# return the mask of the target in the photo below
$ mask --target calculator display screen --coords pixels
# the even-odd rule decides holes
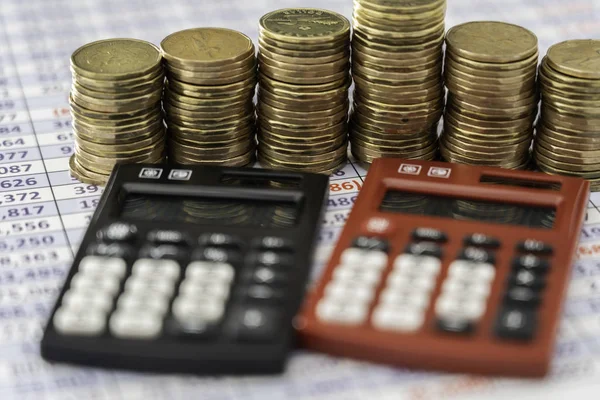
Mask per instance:
[[[449,218],[456,220],[475,221],[499,224],[518,225],[527,227],[553,229],[556,209],[552,207],[528,206],[524,205],[450,197],[436,195],[412,193],[395,190],[388,190],[378,210],[383,212],[398,213]]]
[[[122,204],[120,216],[132,220],[145,220],[149,221],[216,225],[225,226],[287,228],[295,226],[299,213],[299,204],[294,202],[254,200],[223,198],[171,196],[143,194],[127,194]]]

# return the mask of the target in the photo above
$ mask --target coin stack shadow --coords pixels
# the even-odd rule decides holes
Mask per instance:
[[[167,78],[163,104],[168,132],[169,160],[181,164],[203,164],[236,167],[246,166],[255,162],[256,141],[255,136],[255,109],[253,101],[256,83],[256,60],[255,47],[250,38],[238,31],[222,28],[196,28],[176,32],[166,37],[161,43]]]
[[[102,186],[106,184],[114,166],[123,163],[158,163],[163,161],[165,156],[165,131],[160,103],[163,89],[164,76],[159,49],[152,44],[141,40],[120,38],[103,40],[89,43],[75,50],[71,58],[72,85],[69,100],[74,136],[74,153],[68,162],[71,175],[83,182]]]
[[[441,137],[440,150],[442,157],[447,161],[467,164],[496,166],[511,169],[523,169],[530,166],[530,150],[539,97],[536,80],[536,73],[538,58],[538,40],[533,33],[519,26],[495,21],[476,21],[455,26],[449,30],[446,37],[445,82],[448,89],[448,95],[444,119],[444,131]]]
[[[540,118],[537,123],[534,145],[534,158],[539,169],[549,174],[572,175],[588,179],[593,190],[600,190],[600,40],[569,40],[554,45],[550,47],[539,68],[542,104]]]
[[[349,72],[350,24],[346,18],[331,11],[315,9],[286,9],[272,12],[262,17],[259,26],[259,82],[257,110],[258,120],[258,160],[262,167],[328,174],[341,169],[347,161],[348,112],[349,108],[348,91],[351,84]]]
[[[351,115],[350,138],[352,154],[362,162],[368,164],[378,157],[396,157],[431,160],[437,157],[438,138],[438,124],[444,108],[444,88],[442,78],[443,44],[445,29],[446,0],[411,2],[400,2],[396,5],[374,0],[355,0],[353,15],[352,60],[352,74],[355,86],[353,108]]]

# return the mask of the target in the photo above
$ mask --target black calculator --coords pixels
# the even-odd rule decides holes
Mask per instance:
[[[48,320],[41,343],[41,354],[46,360],[112,368],[146,371],[209,374],[262,374],[283,372],[288,354],[294,345],[292,321],[301,304],[309,278],[317,236],[328,196],[328,176],[319,174],[284,172],[255,168],[129,164],[115,167],[82,241],[66,280]]]

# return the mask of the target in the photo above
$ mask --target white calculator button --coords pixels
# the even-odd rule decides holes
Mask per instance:
[[[438,275],[441,269],[441,260],[435,257],[427,256],[419,256],[419,262],[418,267],[422,273],[432,275]]]
[[[348,283],[353,282],[362,283],[366,285],[374,285],[380,280],[381,272],[377,270],[369,269],[358,268],[348,265],[342,265],[337,267],[334,271],[333,276],[334,280],[338,282],[346,282]]]
[[[207,282],[199,280],[192,280],[188,278],[180,284],[180,294],[187,296],[199,297],[210,296],[221,300],[225,300],[228,298],[230,291],[230,285],[220,282]]]
[[[366,320],[368,312],[368,307],[364,303],[358,302],[335,301],[328,299],[322,299],[317,306],[316,310],[316,314],[319,319],[327,322],[344,324],[349,325],[357,325],[362,323]]]
[[[374,310],[371,322],[375,328],[382,330],[386,330],[402,332],[411,332],[416,330],[421,327],[424,321],[424,312],[420,309],[408,307],[392,307],[385,305],[387,306],[379,306]]]
[[[408,254],[402,254],[395,258],[393,266],[394,266],[394,269],[403,270],[408,270],[412,271],[413,269],[417,267],[419,261],[419,257],[414,255]]]
[[[90,274],[94,275],[107,273],[115,276],[119,278],[123,278],[126,272],[126,263],[123,259],[119,258],[95,256],[85,256],[80,262],[79,267],[79,271],[85,274]]]
[[[393,271],[387,279],[387,286],[399,290],[406,290],[411,289],[422,291],[427,293],[433,290],[436,284],[436,277],[429,276],[409,275],[403,273],[399,271]]]
[[[486,306],[485,300],[467,298],[463,298],[445,295],[439,297],[436,303],[435,309],[437,315],[442,317],[456,315],[462,315],[466,318],[474,320],[479,319],[484,314]]]
[[[353,300],[361,302],[370,302],[374,297],[374,288],[370,285],[365,285],[358,283],[347,283],[332,281],[328,283],[325,289],[325,297],[340,301],[349,300],[353,299]]]
[[[366,268],[384,269],[387,265],[388,261],[388,255],[382,251],[377,251],[371,250],[366,252],[363,263]]]
[[[493,280],[495,276],[495,269],[491,264],[483,263],[476,263],[468,261],[458,260],[451,263],[449,270],[449,277],[453,279],[457,279],[469,281],[480,281],[489,282]]]
[[[105,274],[83,274],[80,272],[74,275],[71,281],[71,288],[73,288],[84,291],[98,291],[107,293],[113,296],[119,291],[120,285],[120,280],[113,276]]]
[[[225,307],[222,301],[196,301],[189,298],[176,298],[173,304],[173,313],[177,319],[183,322],[190,320],[196,321],[200,320],[208,323],[220,320],[223,316],[225,311]]]
[[[112,334],[117,337],[121,338],[152,339],[158,337],[162,329],[163,322],[161,317],[153,313],[144,313],[124,311],[119,310],[112,314],[109,323],[109,327]]]
[[[487,298],[491,290],[491,287],[489,283],[473,281],[466,281],[455,279],[447,279],[444,283],[442,287],[442,293],[447,293],[451,295],[460,295]]]
[[[155,277],[159,279],[164,278],[174,280],[178,280],[180,273],[180,266],[176,261],[165,259],[161,260],[147,259],[139,259],[134,264],[132,270],[133,275],[138,277],[149,278]]]
[[[363,249],[355,248],[346,248],[342,253],[340,257],[340,263],[344,265],[360,265],[364,262],[367,251]]]
[[[409,289],[405,290],[395,290],[394,288],[388,287],[380,294],[379,301],[380,304],[399,306],[403,305],[408,307],[420,309],[426,309],[430,301],[430,296],[426,293],[420,290]]]
[[[233,279],[235,274],[235,270],[231,264],[219,262],[201,261],[197,261],[189,264],[186,271],[186,277],[188,278],[199,279],[207,281],[221,281],[229,284]]]
[[[59,333],[67,335],[80,335],[93,336],[100,335],[104,331],[106,323],[106,313],[92,309],[75,309],[63,306],[56,311],[53,320],[54,327]]]
[[[141,312],[148,311],[162,315],[166,313],[169,307],[169,298],[158,294],[135,294],[126,292],[120,296],[117,302],[117,306],[119,310],[130,311],[136,311]]]
[[[126,293],[130,293],[138,295],[151,294],[155,293],[169,297],[173,295],[174,289],[174,284],[172,280],[158,279],[148,279],[132,276],[126,281],[125,288]]]
[[[105,312],[107,312],[111,310],[113,303],[113,297],[107,293],[95,290],[70,289],[63,295],[62,304],[71,309],[95,310]]]

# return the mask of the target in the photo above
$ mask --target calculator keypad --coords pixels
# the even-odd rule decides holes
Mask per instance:
[[[55,314],[53,321],[54,326],[60,333],[68,335],[82,335],[95,336],[100,335],[106,330],[106,321],[126,271],[126,263],[123,259],[94,256],[86,256],[81,260],[78,270],[72,278],[70,286],[64,295],[60,307]]]
[[[353,242],[353,247],[344,250],[340,258],[340,264],[335,270],[332,278],[325,290],[325,296],[320,302],[317,308],[318,317],[324,321],[350,325],[358,325],[366,321],[370,305],[374,297],[376,288],[380,281],[384,270],[388,262],[388,256],[386,252],[389,247],[388,243],[376,238],[360,237]]]

